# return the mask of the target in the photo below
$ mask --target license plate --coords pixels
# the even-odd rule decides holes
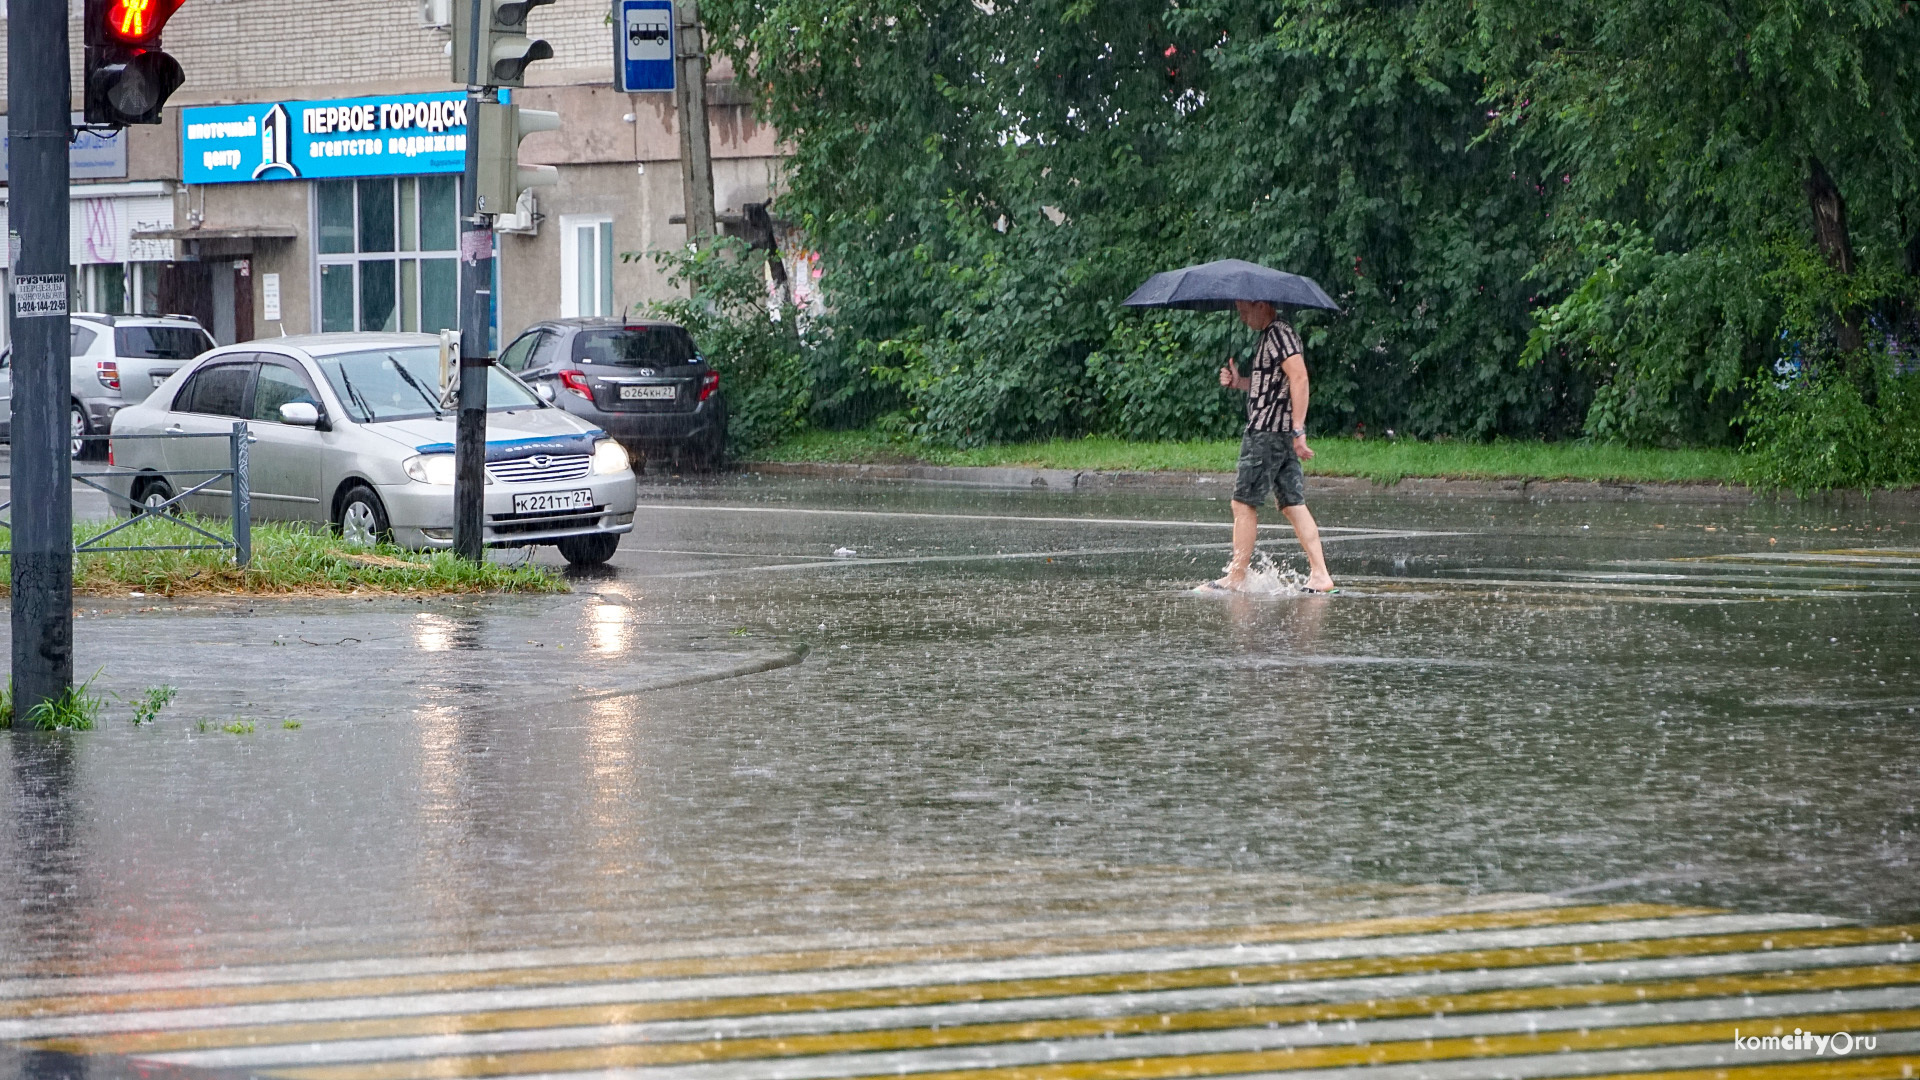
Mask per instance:
[[[677,387],[670,385],[632,385],[620,387],[620,400],[669,400],[677,397]]]
[[[156,388],[161,385],[175,373],[175,370],[159,371],[150,372],[150,378],[152,385]]]
[[[589,488],[567,491],[527,493],[513,495],[513,512],[517,514],[524,513],[536,513],[589,508],[594,505],[593,493]]]

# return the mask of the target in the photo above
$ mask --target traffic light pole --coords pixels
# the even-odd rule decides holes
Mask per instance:
[[[72,682],[72,505],[69,445],[70,324],[68,316],[70,89],[68,6],[66,0],[11,0],[8,15],[8,95],[12,280],[8,295],[13,378],[10,478],[12,683],[16,717],[67,692]]]
[[[459,383],[456,437],[454,548],[459,556],[477,562],[484,558],[484,475],[486,431],[492,256],[492,216],[476,212],[480,172],[479,106],[498,97],[494,90],[469,88],[469,119],[461,200],[461,279]]]

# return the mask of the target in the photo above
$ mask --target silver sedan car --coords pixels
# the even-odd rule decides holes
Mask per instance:
[[[185,365],[139,404],[122,409],[114,418],[113,434],[226,433],[237,419],[249,422],[250,505],[253,519],[331,524],[351,543],[366,545],[385,539],[415,549],[449,548],[452,543],[455,416],[442,402],[439,340],[424,334],[331,333],[260,340],[216,349]],[[571,564],[601,564],[613,556],[622,534],[631,531],[637,486],[627,452],[590,423],[554,407],[511,374],[494,367],[489,378],[484,537],[491,546],[555,545]],[[114,439],[111,459],[119,491],[137,502],[158,505],[228,464],[229,442],[221,439]],[[186,509],[209,516],[226,516],[231,494],[223,480],[181,501]]]

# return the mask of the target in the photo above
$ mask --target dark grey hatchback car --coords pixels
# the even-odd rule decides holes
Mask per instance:
[[[704,361],[686,330],[673,323],[602,318],[569,318],[536,323],[507,345],[498,362],[531,385],[550,387],[555,404],[601,427],[637,457],[665,458],[696,467],[714,467],[724,459],[727,412],[719,375]]]

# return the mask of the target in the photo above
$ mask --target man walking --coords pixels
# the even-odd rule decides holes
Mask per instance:
[[[1247,375],[1242,376],[1232,358],[1219,370],[1220,385],[1248,392],[1248,421],[1243,437],[1233,501],[1233,555],[1225,576],[1203,587],[1212,590],[1242,589],[1257,540],[1258,508],[1271,490],[1311,563],[1306,591],[1324,593],[1333,590],[1315,520],[1305,504],[1301,461],[1315,456],[1306,443],[1304,427],[1309,401],[1309,387],[1301,339],[1292,326],[1280,318],[1274,305],[1263,302],[1237,301],[1238,314],[1248,327],[1260,333]]]

